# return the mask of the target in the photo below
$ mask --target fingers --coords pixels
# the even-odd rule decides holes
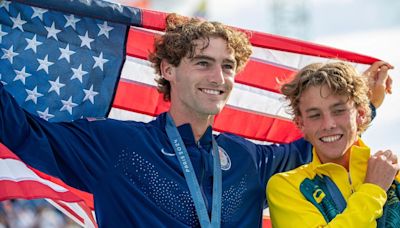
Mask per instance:
[[[392,79],[387,72],[394,67],[387,62],[381,61],[377,61],[370,66],[364,73],[365,76],[368,77],[368,84],[370,92],[369,93],[370,102],[377,108],[379,108],[383,102],[386,94],[392,94]]]
[[[390,150],[386,150],[384,151],[379,151],[373,155],[373,157],[383,159],[381,160],[386,160],[392,164],[397,164],[398,162],[398,160],[397,155]]]
[[[378,72],[383,76],[387,75],[388,70],[390,70],[394,68],[392,65],[387,62],[383,61],[375,61],[364,73],[365,75],[371,79],[371,76],[375,81],[378,80],[377,75]]]
[[[392,94],[392,85],[393,81],[391,77],[389,75],[386,81],[386,93],[391,94]]]
[[[385,65],[386,67],[387,65],[388,69],[393,69],[394,67],[390,64],[388,62],[382,61],[377,61],[373,63],[370,68],[374,71],[380,70],[378,69]]]
[[[389,76],[388,71],[394,68],[389,65],[385,64],[384,64],[380,66],[375,73],[376,76],[373,79],[373,83],[375,83],[378,85],[384,86],[386,88],[386,92],[389,93],[391,93],[392,83],[392,78]]]
[[[386,85],[386,81],[389,76],[388,73],[389,67],[386,65],[382,65],[378,70],[377,78],[375,80],[377,81],[375,82],[382,85]]]
[[[397,159],[397,155],[390,150],[386,150],[384,151],[379,151],[372,156],[371,157],[368,162],[368,166],[365,180],[363,181],[366,183],[370,183],[375,184],[381,187],[385,190],[389,188],[399,170],[398,160]]]
[[[397,162],[397,155],[390,150],[387,150],[383,152],[383,157],[384,155],[386,159],[393,164],[397,164],[398,160]]]
[[[375,73],[379,71],[379,70],[382,66],[386,66],[389,69],[393,69],[394,67],[387,62],[383,61],[377,61],[373,63],[366,71],[366,73],[374,74]]]
[[[367,72],[373,73],[378,71],[379,68],[383,65],[384,61],[376,61],[378,62],[374,62],[366,71]]]
[[[378,157],[384,153],[384,151],[381,151],[381,150],[377,152],[371,157],[376,157],[374,158]]]

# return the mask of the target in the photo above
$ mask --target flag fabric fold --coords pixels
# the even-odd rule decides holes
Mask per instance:
[[[169,105],[157,91],[154,72],[147,57],[153,46],[154,38],[160,35],[165,27],[165,13],[125,6],[98,0],[22,0],[8,1],[2,0],[0,4],[0,80],[21,106],[30,112],[52,122],[69,121],[88,117],[101,118],[106,117],[124,120],[149,121],[162,112],[168,110]],[[377,59],[359,54],[293,39],[248,30],[240,29],[248,34],[253,45],[253,55],[244,70],[236,76],[236,84],[227,105],[215,119],[214,131],[234,133],[259,143],[284,143],[302,137],[285,111],[285,104],[279,91],[279,83],[287,79],[298,70],[309,63],[333,61],[338,59],[351,62],[361,71],[365,69]],[[90,193],[81,192],[66,185],[59,179],[47,175],[23,162],[11,151],[0,145],[0,200],[15,198],[33,199],[38,198],[46,198],[80,224],[87,227],[95,227],[96,223],[93,214],[93,199]]]

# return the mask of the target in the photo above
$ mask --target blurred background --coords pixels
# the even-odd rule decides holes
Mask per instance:
[[[175,12],[187,16],[201,17],[215,21],[219,21],[232,26],[290,37],[313,42],[372,56],[389,62],[396,67],[391,73],[393,80],[393,94],[388,96],[383,104],[378,110],[378,115],[363,137],[374,151],[382,149],[393,149],[400,157],[400,138],[396,133],[400,126],[400,116],[396,114],[400,107],[400,90],[399,86],[400,68],[400,0],[383,0],[379,1],[369,0],[249,0],[242,1],[222,0],[108,0],[127,5],[168,12]],[[20,200],[0,202],[0,228],[7,227],[78,227],[74,223],[43,200],[28,201]]]

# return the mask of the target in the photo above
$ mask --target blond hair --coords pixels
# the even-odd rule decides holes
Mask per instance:
[[[308,65],[299,71],[290,82],[282,85],[281,90],[282,93],[289,102],[290,113],[295,116],[301,116],[299,107],[299,103],[302,92],[313,86],[319,86],[326,85],[335,95],[343,95],[354,101],[356,107],[363,107],[366,111],[367,120],[358,127],[358,132],[361,133],[367,129],[371,121],[371,111],[369,105],[368,91],[369,91],[366,78],[359,74],[353,66],[348,63],[342,62],[333,62],[329,63],[316,63]]]

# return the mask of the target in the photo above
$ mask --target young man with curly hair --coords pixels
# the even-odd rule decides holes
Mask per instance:
[[[379,151],[372,156],[368,147],[359,136],[369,126],[371,119],[371,111],[369,105],[367,81],[350,65],[343,62],[317,63],[307,66],[298,72],[292,81],[283,85],[281,91],[290,103],[290,107],[296,124],[303,133],[305,138],[313,145],[313,159],[311,163],[291,171],[274,175],[268,183],[267,193],[273,227],[376,227],[378,218],[382,216],[383,210],[387,197],[386,192],[392,184],[395,176],[398,171],[397,156],[391,150]]]

